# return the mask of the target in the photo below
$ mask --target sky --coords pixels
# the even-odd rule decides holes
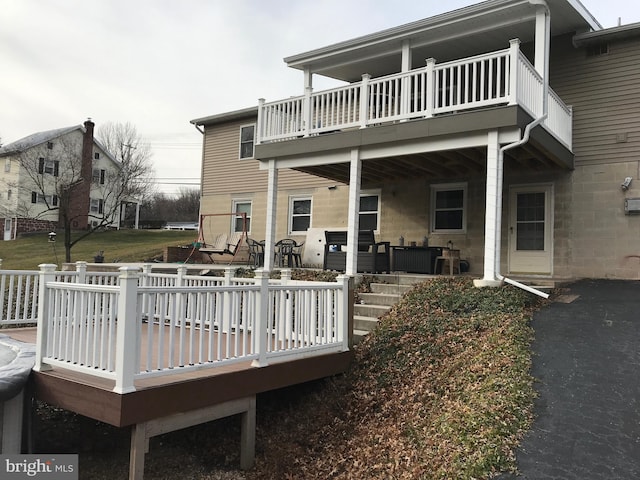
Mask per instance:
[[[0,139],[4,145],[36,132],[81,124],[90,116],[98,129],[103,122],[132,122],[144,141],[151,145],[159,190],[171,195],[183,188],[199,188],[202,137],[189,120],[257,105],[258,97],[274,101],[303,93],[303,72],[286,67],[282,58],[477,3],[472,0],[184,0],[0,0]],[[640,3],[635,0],[582,0],[583,4],[605,28],[616,26],[620,18],[623,25],[640,21]],[[331,85],[314,79],[315,89]]]

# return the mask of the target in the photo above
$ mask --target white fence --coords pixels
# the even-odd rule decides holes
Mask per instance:
[[[257,144],[289,139],[349,128],[364,128],[382,123],[413,119],[497,105],[518,104],[535,116],[541,114],[543,90],[541,77],[519,49],[519,42],[514,40],[508,49],[440,64],[429,58],[425,67],[374,79],[365,74],[361,82],[321,92],[308,92],[303,96],[267,103],[261,100],[258,113]],[[544,126],[571,149],[571,132],[572,112],[553,91],[549,91],[549,116]]]
[[[42,265],[39,273],[0,271],[1,278],[15,293],[10,295],[11,318],[7,323],[23,323],[38,320],[35,370],[44,370],[56,366],[116,381],[114,391],[121,393],[135,390],[134,380],[153,376],[168,375],[241,362],[251,362],[256,367],[272,362],[348,350],[348,276],[339,276],[337,282],[303,282],[290,280],[290,270],[283,270],[281,280],[270,280],[267,273],[257,269],[255,279],[233,278],[233,269],[226,269],[224,278],[186,275],[186,266],[180,266],[177,274],[151,273],[150,268],[122,267],[118,273],[86,273],[86,266],[80,263],[76,272],[55,272],[55,265]]]

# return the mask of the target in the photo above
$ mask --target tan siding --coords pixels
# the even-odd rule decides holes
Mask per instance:
[[[610,44],[608,54],[588,58],[584,49],[574,49],[566,37],[563,45],[557,45],[551,68],[552,73],[551,82],[553,88],[567,104],[572,105],[574,114],[573,139],[576,166],[591,164],[623,162],[636,159],[640,144],[640,117],[637,113],[640,106],[640,90],[637,86],[640,79],[640,44],[637,40]]]

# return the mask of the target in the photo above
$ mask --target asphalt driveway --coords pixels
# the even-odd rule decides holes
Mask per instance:
[[[535,404],[536,417],[531,431],[527,434],[517,454],[519,475],[500,475],[501,480],[521,479],[534,480],[559,479],[565,480],[618,479],[640,479],[640,281],[584,280],[567,286],[558,300],[535,314],[532,323],[535,333],[532,374],[537,380],[536,389],[540,395]]]

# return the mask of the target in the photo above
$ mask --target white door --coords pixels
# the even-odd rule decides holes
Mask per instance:
[[[511,273],[534,274],[552,274],[552,241],[553,237],[552,198],[553,189],[551,185],[530,185],[510,188],[509,250],[509,269]]]
[[[12,220],[9,218],[5,218],[4,227],[4,240],[11,240],[11,234]]]

